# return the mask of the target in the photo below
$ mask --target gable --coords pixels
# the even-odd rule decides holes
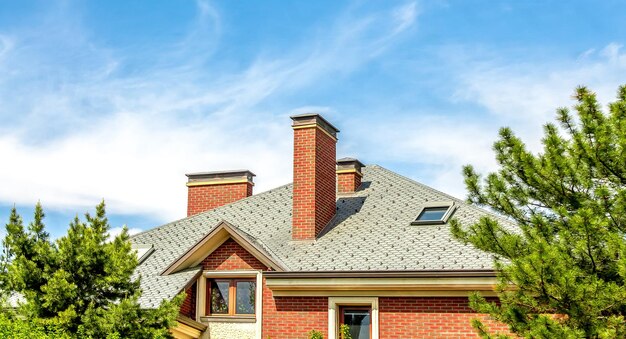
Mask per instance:
[[[261,270],[266,271],[272,269],[265,265],[253,255],[231,238],[229,238],[210,254],[203,259],[201,263],[204,270]]]
[[[196,267],[203,263],[207,260],[206,266],[219,267],[226,267],[229,265],[248,267],[247,269],[257,269],[282,271],[284,267],[264,249],[247,235],[223,220],[215,228],[188,250],[180,257],[166,268],[162,275],[167,275],[192,267]],[[210,256],[219,249],[220,251],[214,256]]]

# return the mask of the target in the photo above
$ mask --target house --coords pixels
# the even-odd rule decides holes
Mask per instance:
[[[324,338],[337,338],[340,324],[349,324],[353,338],[477,338],[469,322],[474,318],[485,319],[492,329],[506,330],[506,326],[488,320],[487,316],[474,313],[468,306],[467,294],[471,291],[479,291],[488,297],[494,297],[495,273],[491,255],[456,241],[450,233],[448,222],[453,216],[466,224],[473,223],[488,212],[376,165],[365,165],[353,158],[336,159],[337,128],[317,113],[291,116],[294,135],[293,183],[253,196],[254,174],[247,170],[197,173],[188,174],[188,217],[133,236],[131,240],[139,252],[140,262],[136,273],[140,275],[143,292],[140,302],[146,308],[155,307],[164,299],[170,299],[185,290],[186,296],[177,325],[172,331],[177,338],[307,338],[310,330],[322,331]]]

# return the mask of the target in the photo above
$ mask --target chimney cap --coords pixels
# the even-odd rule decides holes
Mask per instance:
[[[305,113],[289,116],[293,121],[292,127],[296,128],[301,126],[312,125],[314,124],[320,126],[334,137],[336,138],[336,134],[341,131],[334,126],[319,114],[317,113]]]
[[[337,162],[339,164],[357,163],[362,167],[366,166],[358,160],[358,159],[350,157],[342,157],[344,158],[337,159],[336,163]]]
[[[349,157],[345,157],[337,160],[337,169],[338,171],[349,170],[356,170],[359,174],[360,172],[362,167],[366,166],[358,160],[359,159]]]
[[[254,176],[257,176],[249,170],[223,170],[225,171],[220,171],[200,172],[184,174],[188,177],[188,183],[199,182],[221,182],[235,180],[239,180],[243,181],[252,182]]]

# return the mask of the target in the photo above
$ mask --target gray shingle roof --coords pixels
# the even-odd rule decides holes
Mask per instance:
[[[437,225],[410,225],[423,204],[437,201],[454,202],[458,207],[452,217],[457,218],[464,224],[471,224],[488,212],[376,165],[363,168],[363,185],[356,194],[339,196],[337,200],[337,214],[316,241],[291,241],[292,184],[287,185],[190,217],[176,221],[136,235],[130,240],[135,243],[152,244],[155,250],[136,270],[142,277],[143,294],[139,302],[145,307],[155,307],[164,299],[173,298],[200,271],[199,267],[166,276],[160,275],[166,267],[182,255],[222,221],[226,221],[254,239],[254,243],[276,258],[290,271],[358,271],[481,270],[493,268],[492,256],[454,240],[447,224]]]

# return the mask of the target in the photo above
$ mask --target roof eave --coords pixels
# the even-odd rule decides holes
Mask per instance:
[[[271,278],[361,278],[470,278],[493,277],[497,276],[497,270],[431,270],[427,271],[307,271],[293,272],[295,271],[280,272],[276,271],[264,272],[264,276]]]

